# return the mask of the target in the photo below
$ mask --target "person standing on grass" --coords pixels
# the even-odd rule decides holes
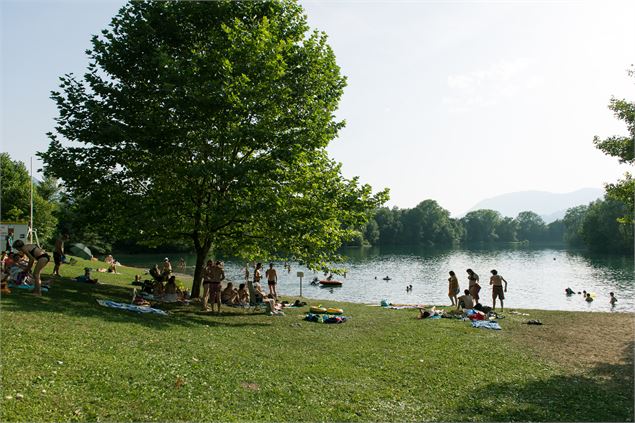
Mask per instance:
[[[277,282],[277,273],[273,266],[275,265],[271,262],[269,268],[266,272],[266,276],[268,281],[269,293],[277,300],[278,297],[276,288]]]
[[[490,279],[490,285],[492,285],[492,292],[493,304],[492,309],[495,309],[496,300],[497,296],[500,300],[501,308],[503,311],[503,306],[504,294],[507,290],[507,282],[502,276],[498,274],[497,270],[493,269],[495,270],[491,270],[492,275]],[[506,284],[503,290],[503,282]]]
[[[164,258],[162,274],[163,280],[167,281],[168,280],[172,273],[172,267],[168,257]]]
[[[212,268],[214,264],[212,260],[208,260],[205,267],[202,272],[203,282],[203,289],[204,287],[202,302],[202,307],[203,311],[209,311],[208,305],[208,300],[210,292],[211,284],[211,278]]]
[[[217,312],[220,313],[221,301],[221,283],[225,278],[224,268],[222,261],[217,261],[211,269],[210,280],[210,286],[211,307],[211,311],[214,312],[214,304],[217,304]]]
[[[55,242],[54,250],[53,255],[54,259],[54,263],[53,276],[60,276],[59,270],[64,256],[64,242],[69,239],[69,235],[66,233],[61,233],[57,238]]]
[[[450,271],[449,274],[450,276],[448,280],[449,284],[448,291],[448,295],[451,300],[451,306],[458,304],[457,296],[460,291],[458,279],[456,276],[454,271]]]
[[[41,286],[41,272],[45,266],[49,263],[50,257],[44,250],[35,244],[26,244],[20,240],[15,240],[12,247],[20,252],[24,253],[30,259],[25,270],[30,274],[34,263],[35,265],[32,274],[34,278],[34,284],[35,288],[33,294],[40,296],[42,295]]]
[[[474,302],[478,304],[479,296],[479,292],[481,288],[479,284],[479,276],[471,269],[467,269],[466,271],[468,274],[468,288],[471,296]]]

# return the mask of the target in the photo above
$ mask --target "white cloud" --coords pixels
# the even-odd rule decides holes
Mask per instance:
[[[489,107],[497,105],[502,101],[518,95],[525,91],[535,88],[543,82],[539,76],[531,73],[534,60],[522,57],[511,60],[503,59],[486,68],[475,70],[461,74],[449,75],[447,79],[447,86],[449,90],[449,94],[443,97],[442,101],[451,111],[460,112],[468,111],[477,107]]]

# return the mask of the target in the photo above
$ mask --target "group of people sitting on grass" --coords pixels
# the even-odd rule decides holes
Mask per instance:
[[[165,302],[173,302],[185,300],[188,298],[188,293],[186,290],[179,288],[176,282],[176,277],[172,275],[164,282],[162,278],[158,278],[152,281],[147,279],[142,281],[140,275],[135,275],[135,278],[131,285],[136,285],[141,287],[141,292],[146,296],[151,295],[151,299],[158,300]]]
[[[479,303],[481,287],[479,283],[479,276],[471,269],[467,269],[468,288],[463,291],[465,295],[458,296],[461,291],[459,285],[458,279],[454,271],[450,271],[448,281],[449,285],[448,290],[448,295],[451,301],[451,305],[456,305],[457,308],[470,309]],[[492,287],[492,297],[493,303],[491,309],[495,309],[497,297],[500,301],[501,310],[503,308],[504,293],[507,292],[507,281],[499,274],[496,269],[491,270],[490,284]]]

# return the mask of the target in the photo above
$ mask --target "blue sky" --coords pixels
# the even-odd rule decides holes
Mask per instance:
[[[625,128],[606,107],[611,96],[635,99],[635,81],[625,72],[635,60],[635,2],[568,1],[564,2],[526,1],[399,1],[395,2],[325,1],[302,1],[312,27],[325,31],[348,83],[337,115],[348,123],[329,149],[334,158],[342,162],[345,176],[357,176],[377,188],[391,188],[391,205],[409,208],[430,197],[458,216],[481,199],[509,192],[527,190],[566,192],[585,187],[601,187],[603,182],[615,180],[627,169],[592,146],[593,135],[625,134]],[[87,64],[84,52],[90,45],[90,36],[106,27],[123,2],[117,1],[2,1],[2,149],[23,162],[48,145],[45,133],[53,128],[56,109],[48,94],[57,87],[57,78],[66,73],[82,74]]]

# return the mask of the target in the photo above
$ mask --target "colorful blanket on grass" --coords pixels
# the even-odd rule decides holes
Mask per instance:
[[[479,328],[484,328],[489,329],[500,330],[502,329],[498,323],[494,321],[478,320],[473,320],[472,323],[472,327]]]
[[[135,312],[142,313],[156,314],[163,315],[167,316],[168,315],[165,311],[145,306],[140,306],[132,304],[120,303],[108,300],[96,300],[99,304],[106,307],[118,309]]]

